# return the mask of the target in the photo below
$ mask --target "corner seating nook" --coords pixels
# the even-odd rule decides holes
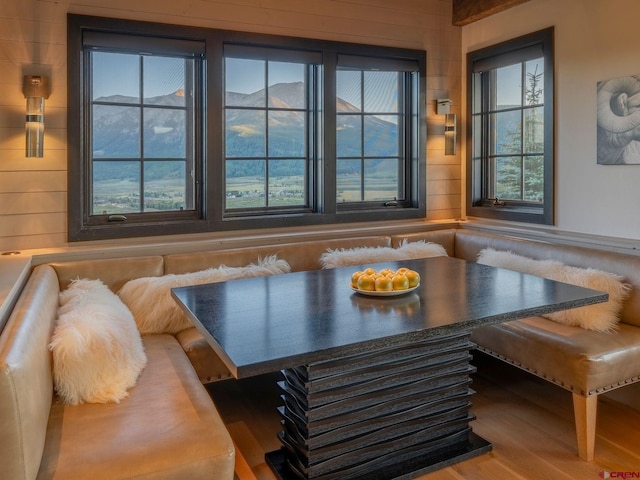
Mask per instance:
[[[243,266],[274,253],[285,258],[295,270],[320,268],[319,257],[328,248],[389,245],[389,236],[308,242],[269,247],[234,249],[195,253],[56,262],[35,266],[0,335],[0,425],[2,477],[14,480],[55,479],[71,480],[100,479],[200,479],[221,480],[234,478],[235,450],[230,435],[202,383],[228,376],[226,368],[193,327],[176,335],[153,334],[142,336],[148,362],[128,396],[119,403],[63,405],[55,395],[52,374],[52,357],[49,347],[57,316],[59,294],[76,278],[100,279],[115,293],[131,279],[200,270],[221,265]]]
[[[469,261],[476,261],[480,251],[486,248],[505,251],[540,260],[557,260],[574,267],[591,268],[621,275],[632,288],[629,296],[624,302],[617,331],[609,333],[603,333],[557,323],[542,317],[532,317],[474,330],[470,339],[477,344],[477,349],[534,374],[572,392],[579,458],[589,461],[594,459],[597,405],[598,395],[640,380],[640,257],[588,248],[554,244],[461,228],[394,236],[391,241],[394,246],[406,239],[413,241],[425,240],[443,244],[449,255]]]
[[[573,266],[595,268],[622,275],[634,287],[623,308],[621,325],[615,333],[605,334],[559,324],[538,316],[476,330],[472,337],[479,349],[557,384],[573,393],[579,456],[587,461],[593,459],[597,395],[640,380],[640,257],[515,238],[459,228],[449,228],[424,232],[290,243],[251,248],[226,249],[142,257],[56,262],[35,267],[0,337],[0,433],[7,448],[0,450],[0,461],[14,479],[21,479],[130,478],[233,478],[234,446],[202,383],[228,378],[230,373],[194,327],[172,335],[145,335],[143,339],[149,362],[127,398],[118,404],[85,404],[69,407],[56,402],[51,375],[51,356],[48,345],[55,321],[59,293],[75,278],[99,278],[116,293],[131,278],[190,272],[223,265],[241,267],[272,254],[289,262],[292,271],[321,269],[320,256],[329,249],[387,246],[398,247],[403,240],[440,243],[451,256],[474,262],[481,249],[489,247],[539,259],[556,259]]]

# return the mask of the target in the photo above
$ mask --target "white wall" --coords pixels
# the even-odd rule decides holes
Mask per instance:
[[[454,99],[454,111],[460,114],[461,63],[460,28],[451,26],[451,0],[230,0],[5,0],[0,0],[0,251],[67,246],[67,219],[66,68],[66,14],[72,13],[322,39],[427,50],[427,105],[429,136],[427,143],[428,218],[432,220],[460,217],[461,172],[459,156],[444,156],[443,119],[433,115],[435,99],[445,97]],[[43,159],[26,159],[24,155],[24,126],[25,102],[22,92],[22,77],[26,74],[49,74],[53,91],[46,105],[45,155]]]
[[[555,27],[556,174],[556,229],[566,231],[619,237],[640,240],[640,165],[610,166],[596,165],[596,86],[598,81],[640,73],[640,0],[531,0],[526,3],[463,28],[462,39],[463,60],[467,52],[551,26]]]

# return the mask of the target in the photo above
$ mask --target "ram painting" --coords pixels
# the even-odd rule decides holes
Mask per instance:
[[[597,163],[605,165],[624,164],[640,164],[640,74],[598,82],[597,89]]]

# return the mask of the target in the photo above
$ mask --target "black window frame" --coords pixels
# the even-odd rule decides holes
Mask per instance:
[[[139,153],[134,157],[101,158],[95,156],[94,147],[90,145],[91,139],[87,137],[85,155],[89,159],[85,167],[88,178],[97,163],[111,163],[115,165],[121,162],[140,163],[139,212],[128,212],[124,214],[91,213],[91,198],[83,199],[88,216],[87,225],[98,225],[113,221],[124,221],[123,216],[134,221],[136,217],[143,215],[151,221],[176,221],[198,217],[201,210],[201,191],[197,186],[201,177],[201,164],[195,160],[202,157],[204,100],[202,94],[204,86],[203,65],[204,43],[196,41],[183,41],[171,39],[164,44],[158,41],[156,45],[149,45],[148,38],[132,35],[103,35],[95,31],[90,31],[83,37],[83,63],[87,66],[87,70],[92,71],[92,58],[95,53],[120,54],[124,53],[138,57],[139,83],[139,96],[136,103],[97,99],[91,93],[83,99],[84,109],[89,116],[86,130],[90,131],[91,120],[96,107],[110,107],[125,108],[139,111]],[[185,160],[185,206],[180,210],[157,212],[145,212],[144,188],[145,176],[145,165],[149,163]],[[155,57],[182,59],[193,63],[191,69],[185,68],[185,106],[148,103],[142,95],[142,88],[145,59]],[[185,143],[185,158],[161,158],[146,155],[145,151],[143,125],[146,111],[162,110],[185,111],[185,135],[189,141]],[[91,75],[87,75],[83,80],[83,91],[91,92]],[[189,182],[189,172],[195,178]]]
[[[299,226],[327,225],[354,222],[386,222],[392,220],[424,219],[426,215],[426,51],[366,45],[194,27],[68,14],[68,237],[70,241],[78,241]],[[90,140],[83,114],[86,108],[82,37],[87,30],[116,35],[136,35],[153,43],[154,38],[204,42],[206,54],[203,60],[202,139],[198,143],[199,157],[196,161],[196,205],[192,212],[141,213],[123,221],[111,221],[107,218],[90,218],[86,196],[90,190],[86,150]],[[317,70],[320,88],[312,100],[317,104],[319,120],[308,133],[314,137],[314,157],[309,168],[309,204],[300,210],[278,209],[267,212],[249,212],[245,215],[225,211],[224,154],[224,53],[225,45],[274,49],[281,51],[306,51],[323,59]],[[408,100],[411,120],[405,134],[407,147],[406,198],[401,202],[340,206],[336,203],[336,133],[336,97],[335,78],[339,55],[348,55],[365,59],[373,65],[376,60],[414,65],[411,90],[404,100]]]
[[[554,27],[545,29],[494,45],[467,53],[467,215],[500,220],[551,225],[554,223],[554,163],[555,149],[554,126]],[[490,185],[493,171],[490,165],[491,157],[489,150],[491,130],[489,126],[489,89],[494,88],[490,75],[497,68],[523,62],[541,55],[544,60],[544,71],[543,136],[544,140],[543,163],[543,203],[496,198]],[[474,122],[474,103],[482,111],[481,115]],[[479,132],[473,129],[480,123]],[[525,156],[522,151],[517,156]],[[479,91],[481,95],[475,95]]]
[[[247,157],[229,156],[229,149],[225,138],[224,153],[224,163],[226,169],[227,162],[240,160],[249,161],[265,161],[265,205],[245,208],[231,208],[225,203],[224,218],[245,218],[269,215],[311,213],[316,211],[314,180],[316,176],[316,166],[321,153],[321,137],[317,134],[318,126],[321,122],[321,108],[319,104],[321,83],[319,73],[321,69],[322,53],[291,49],[276,49],[268,47],[225,42],[223,47],[225,64],[227,59],[256,60],[265,62],[264,80],[265,90],[264,105],[240,106],[236,104],[228,104],[225,98],[223,109],[225,125],[228,111],[240,110],[257,112],[261,111],[265,113],[265,125],[264,152],[260,155]],[[287,206],[285,205],[269,206],[269,161],[289,158],[272,154],[269,147],[269,135],[270,129],[269,114],[273,112],[301,113],[305,118],[305,156],[298,158],[306,162],[304,183],[305,197],[303,204]],[[305,106],[299,107],[270,105],[268,80],[269,64],[273,62],[299,64],[304,66],[305,86],[304,98]],[[225,78],[225,96],[227,87]]]
[[[336,115],[336,122],[340,116],[349,116],[360,117],[361,127],[361,151],[359,155],[339,157],[335,159],[359,160],[361,164],[361,200],[353,201],[337,202],[337,211],[369,210],[383,207],[394,206],[405,207],[410,206],[412,193],[411,176],[416,167],[411,153],[417,149],[416,145],[411,143],[415,140],[413,133],[419,126],[418,108],[414,100],[418,97],[415,64],[397,59],[374,59],[351,55],[338,55],[337,71],[348,71],[360,73],[360,83],[361,109],[354,112],[342,112]],[[373,158],[379,158],[398,159],[398,185],[399,195],[390,198],[379,200],[364,200],[366,190],[364,168],[366,161]],[[365,110],[365,78],[367,72],[390,72],[398,74],[398,111],[384,112],[370,112]],[[398,154],[394,156],[367,155],[365,151],[365,138],[366,119],[370,117],[392,115],[398,117]]]

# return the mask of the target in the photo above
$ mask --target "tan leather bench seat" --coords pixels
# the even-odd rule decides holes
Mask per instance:
[[[58,402],[54,394],[52,374],[52,356],[48,347],[57,315],[59,286],[74,276],[68,269],[61,282],[52,266],[40,265],[34,269],[0,336],[0,478],[9,480],[57,479],[62,480],[187,479],[230,480],[234,478],[235,452],[233,443],[215,406],[176,338],[171,335],[151,335],[142,337],[148,362],[128,396],[118,403],[67,406]],[[135,267],[154,273],[161,264],[155,259],[146,258],[140,262],[132,261]],[[123,268],[113,268],[110,278],[120,283],[131,274]],[[80,265],[102,271],[106,264],[99,261],[97,265]],[[83,275],[86,271],[77,271],[75,276]]]
[[[472,337],[481,350],[503,359],[508,359],[519,366],[582,396],[598,394],[625,384],[637,381],[638,367],[640,363],[640,328],[622,323],[617,331],[605,334],[598,334],[588,330],[559,324],[540,317],[530,317],[494,326],[475,329]]]
[[[594,457],[597,401],[600,394],[622,386],[640,381],[640,256],[490,233],[473,229],[457,228],[392,236],[392,245],[397,246],[404,240],[415,241],[430,241],[442,244],[451,256],[475,262],[480,251],[485,248],[510,251],[516,254],[540,260],[553,259],[577,267],[598,269],[620,275],[633,287],[622,308],[618,330],[611,333],[596,332],[573,326],[562,325],[542,317],[532,317],[476,329],[471,333],[471,340],[478,345],[478,349],[546,379],[572,392],[578,451],[581,458],[591,461]]]
[[[234,451],[231,440],[220,417],[212,406],[211,399],[200,383],[180,345],[172,335],[151,335],[142,337],[149,363],[127,397],[119,404],[83,404],[69,407],[57,402],[52,405],[44,451],[38,479],[85,480],[134,478],[139,479],[205,479],[234,478]]]
[[[209,383],[215,381],[232,378],[230,371],[208,343],[201,333],[194,327],[190,327],[177,333],[176,338],[189,359],[202,383]]]

